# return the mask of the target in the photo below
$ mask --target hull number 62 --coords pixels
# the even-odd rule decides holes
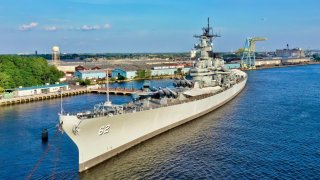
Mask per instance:
[[[101,135],[109,133],[110,125],[103,125],[105,126],[101,126],[99,129],[99,130],[98,134]]]

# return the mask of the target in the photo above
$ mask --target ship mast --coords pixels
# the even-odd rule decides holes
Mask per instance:
[[[211,40],[209,41],[211,42],[213,38],[220,37],[221,37],[220,35],[216,34],[213,33],[213,30],[211,26],[210,28],[210,20],[208,16],[207,23],[207,27],[203,27],[202,30],[203,30],[203,34],[201,35],[194,35],[195,38],[199,38],[206,37]]]
[[[199,44],[195,44],[195,46],[194,48],[199,51],[200,51],[200,57],[198,61],[207,60],[210,58],[214,58],[213,51],[213,46],[212,42],[214,38],[219,37],[221,36],[213,33],[212,27],[210,27],[210,20],[208,17],[207,22],[207,27],[204,27],[202,28],[203,32],[201,35],[194,35],[194,37],[199,39]],[[203,62],[200,66],[202,67]]]
[[[203,72],[207,72],[209,68],[210,70],[215,69],[218,64],[221,64],[220,59],[215,58],[215,56],[213,52],[213,39],[221,36],[213,32],[212,26],[211,28],[210,25],[210,20],[208,17],[207,22],[207,26],[202,27],[202,34],[198,35],[194,35],[194,37],[198,39],[199,43],[195,44],[194,48],[195,48],[198,53],[199,51],[199,55],[196,61],[195,60],[194,68],[190,70],[190,74],[193,80],[198,83],[197,87],[202,87],[205,85],[213,85],[212,78],[213,80],[212,74],[209,73],[213,73],[212,72],[204,74]]]
[[[105,103],[106,106],[111,106],[111,103],[109,97],[109,79],[108,68],[107,70],[107,81],[106,85],[107,91],[106,96],[107,94],[107,101]]]

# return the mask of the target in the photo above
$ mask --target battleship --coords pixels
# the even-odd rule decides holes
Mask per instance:
[[[208,20],[208,26],[204,27],[201,35],[193,36],[198,39],[200,43],[193,45],[196,52],[196,59],[194,65],[189,74],[190,78],[180,78],[175,80],[171,88],[149,88],[150,90],[138,94],[134,94],[131,102],[119,105],[111,104],[108,93],[106,101],[96,105],[89,111],[75,113],[59,112],[60,127],[72,140],[76,144],[79,154],[79,172],[82,172],[144,141],[187,122],[193,120],[210,112],[225,104],[239,94],[246,85],[247,78],[247,74],[240,70],[234,69],[230,70],[225,67],[223,59],[217,58],[213,52],[213,39],[220,36],[213,33]],[[144,88],[150,87],[145,84]]]

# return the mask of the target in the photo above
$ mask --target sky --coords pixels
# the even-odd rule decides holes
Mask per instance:
[[[206,26],[208,16],[210,20],[213,30],[222,36],[214,40],[215,51],[222,52],[235,51],[243,46],[247,37],[267,37],[267,41],[257,43],[257,51],[267,51],[284,48],[289,44],[290,48],[299,47],[306,49],[320,49],[320,1],[316,0],[182,0],[0,0],[0,54],[33,53],[37,50],[40,53],[51,53],[52,46],[56,45],[60,47],[62,53],[122,53],[167,52],[186,52],[191,50],[196,41],[193,35],[202,33],[201,27]]]

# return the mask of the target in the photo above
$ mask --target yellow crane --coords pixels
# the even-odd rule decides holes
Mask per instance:
[[[267,40],[267,38],[261,37],[255,37],[251,38],[247,38],[245,44],[243,51],[243,54],[241,60],[241,68],[248,69],[255,69],[255,63],[256,59],[255,58],[256,42],[259,41],[263,41]]]

